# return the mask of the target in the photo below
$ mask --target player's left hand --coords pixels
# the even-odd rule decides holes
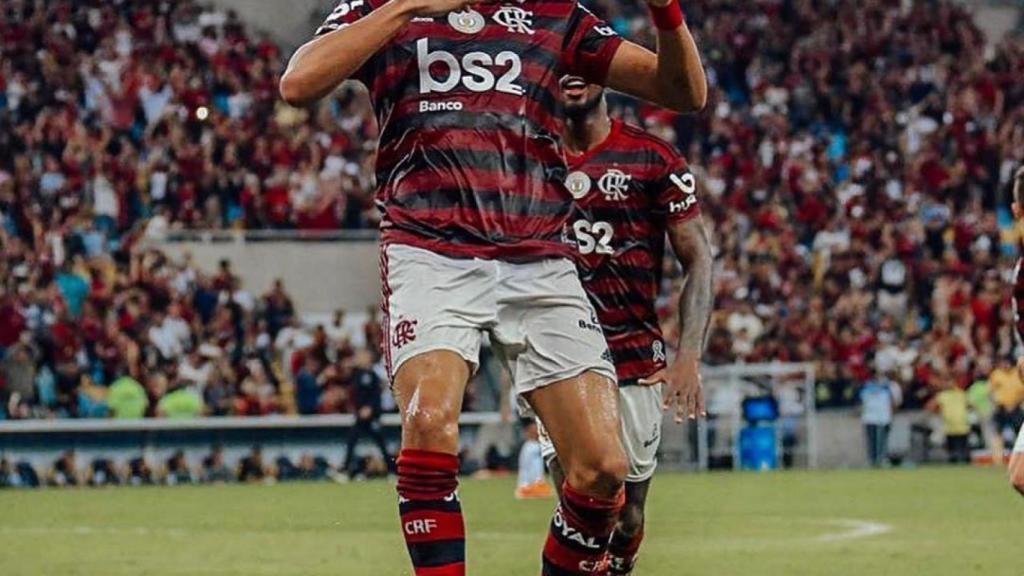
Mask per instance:
[[[675,410],[675,421],[682,424],[686,419],[695,420],[706,415],[702,378],[700,370],[700,357],[694,354],[681,353],[669,369],[660,370],[653,375],[639,381],[640,385],[651,386],[662,382],[666,384],[663,403],[663,410]]]

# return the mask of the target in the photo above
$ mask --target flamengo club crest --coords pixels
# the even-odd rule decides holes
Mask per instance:
[[[474,34],[479,32],[485,27],[485,19],[480,13],[470,8],[464,11],[458,12],[452,12],[448,14],[448,22],[456,30],[466,34]]]
[[[598,187],[608,201],[623,201],[627,199],[627,193],[629,184],[632,180],[632,176],[628,175],[617,169],[610,169],[598,182]]]
[[[516,33],[533,35],[532,22],[533,13],[515,6],[502,6],[493,16],[493,20],[500,25],[505,27],[511,33]]]
[[[568,175],[565,182],[566,187],[574,199],[579,200],[586,196],[589,192],[592,185],[590,177],[586,174],[580,171],[575,171]]]

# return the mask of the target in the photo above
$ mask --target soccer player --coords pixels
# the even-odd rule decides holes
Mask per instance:
[[[1016,332],[1019,338],[1019,343],[1024,346],[1024,256],[1022,256],[1017,265],[1015,273],[1015,284],[1013,294]],[[1020,494],[1024,496],[1024,426],[1022,426],[1011,455],[1009,468],[1011,483]],[[1024,223],[1024,166],[1017,170],[1014,178],[1012,211],[1016,220],[1020,223]],[[1018,368],[1024,378],[1024,355],[1018,360]]]
[[[679,111],[696,111],[706,104],[707,86],[699,55],[676,0],[649,0],[658,38],[658,54],[622,40],[611,27],[571,0],[511,0],[477,3],[461,0],[342,0],[311,41],[294,53],[279,87],[286,102],[306,105],[332,92],[344,79],[358,79],[368,87],[382,132],[377,159],[378,205],[382,212],[382,266],[385,355],[403,422],[402,447],[397,466],[401,526],[417,576],[451,576],[465,574],[465,530],[457,489],[459,440],[458,421],[467,382],[476,368],[484,334],[511,371],[517,394],[541,418],[561,456],[567,479],[543,552],[544,575],[604,574],[609,537],[622,504],[626,459],[618,434],[617,394],[606,342],[577,276],[571,246],[562,239],[572,207],[566,180],[558,81],[570,72]]]
[[[661,436],[662,408],[675,407],[677,423],[703,414],[703,394],[699,369],[713,305],[711,248],[707,230],[700,215],[696,182],[685,160],[671,145],[635,127],[610,119],[603,87],[569,75],[561,81],[567,124],[565,140],[569,153],[568,187],[578,208],[572,227],[582,258],[582,284],[595,307],[617,369],[622,437],[630,465],[625,487],[626,501],[613,533],[610,550],[611,575],[629,575],[633,571],[644,534],[644,510]],[[686,276],[679,304],[680,333],[677,353],[671,366],[667,365],[666,350],[655,307],[660,285],[666,233]],[[545,443],[545,453],[557,487],[563,474],[560,455],[550,443]],[[679,392],[693,395],[680,402]],[[662,397],[663,383],[667,383],[668,396]]]

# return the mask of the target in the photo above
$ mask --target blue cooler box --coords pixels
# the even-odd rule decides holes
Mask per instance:
[[[776,430],[774,425],[761,425],[759,426],[748,426],[741,430],[740,437],[740,465],[742,470],[774,470],[778,468],[778,448]]]

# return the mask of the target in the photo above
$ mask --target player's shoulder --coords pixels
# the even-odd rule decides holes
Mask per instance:
[[[648,157],[650,161],[660,164],[673,165],[686,160],[674,145],[640,127],[620,120],[619,132],[620,146],[638,151]]]

